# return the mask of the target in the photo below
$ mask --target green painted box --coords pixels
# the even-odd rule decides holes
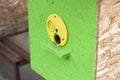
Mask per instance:
[[[31,66],[34,71],[41,75],[47,80],[95,80],[96,59],[95,55],[96,45],[96,28],[97,6],[97,1],[95,0],[28,0],[28,7],[29,21],[29,25],[30,45]],[[48,18],[51,14],[55,14],[59,16],[63,21],[66,27],[67,31],[67,41],[65,45],[61,46],[56,45],[50,38],[48,34],[48,32],[46,28],[46,23]],[[55,27],[60,26],[61,23],[57,23],[59,24],[52,27]],[[63,57],[63,56],[67,54],[69,54],[67,56]],[[53,22],[56,24],[57,20]],[[60,33],[64,36],[66,34]],[[63,28],[59,30],[62,31]],[[55,36],[53,37],[56,40]]]

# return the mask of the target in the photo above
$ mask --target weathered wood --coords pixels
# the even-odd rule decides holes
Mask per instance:
[[[20,78],[20,74],[19,67],[29,63],[29,62],[22,58],[22,57],[14,55],[10,52],[7,50],[5,46],[2,45],[4,44],[0,44],[0,57],[4,58],[6,60],[11,64],[13,65],[15,74],[15,80],[22,80]]]
[[[26,4],[27,0],[0,0],[0,38],[5,36],[13,34],[19,32],[23,31],[28,29],[27,18],[27,2]]]
[[[3,39],[2,43],[8,47],[19,55],[29,62],[30,62],[30,57],[29,53],[24,50],[11,41],[9,39],[5,38],[6,39]]]
[[[98,58],[97,65],[97,80],[120,80],[120,0],[100,0],[100,11],[99,22],[99,26],[98,43],[98,56],[97,60]]]
[[[18,64],[16,63],[22,61],[22,59],[21,58],[17,58],[16,56],[9,53],[4,47],[0,45],[0,56],[1,56],[6,59],[9,63],[15,65],[13,64]]]

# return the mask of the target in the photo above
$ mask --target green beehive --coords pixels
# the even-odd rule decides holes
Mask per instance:
[[[31,62],[31,66],[34,71],[41,75],[47,80],[95,80],[95,65],[96,61],[95,59],[96,39],[96,13],[97,1],[95,0],[28,0],[29,25],[30,41],[30,46]]]

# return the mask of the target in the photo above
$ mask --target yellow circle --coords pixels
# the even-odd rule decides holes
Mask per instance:
[[[48,34],[52,42],[56,44],[58,46],[64,46],[67,42],[68,38],[68,34],[65,23],[63,21],[58,15],[54,14],[53,14],[49,16],[46,23],[46,26]]]

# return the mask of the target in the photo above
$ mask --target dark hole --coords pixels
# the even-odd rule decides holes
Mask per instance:
[[[56,29],[56,32],[58,32],[58,29]]]
[[[54,0],[52,0],[52,5],[54,5]]]
[[[59,36],[55,34],[54,37],[56,43],[59,44],[61,43],[60,38]]]

